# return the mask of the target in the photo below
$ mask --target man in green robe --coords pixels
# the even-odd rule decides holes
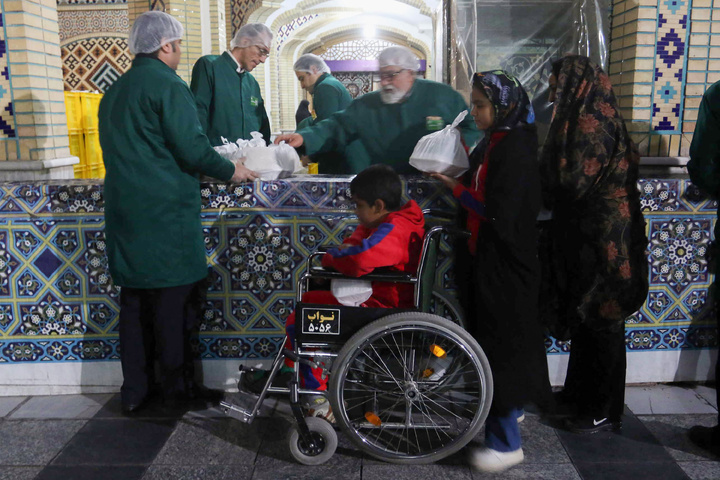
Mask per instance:
[[[465,100],[448,85],[417,78],[418,58],[406,47],[394,46],[382,51],[379,58],[381,90],[368,93],[354,100],[345,110],[333,114],[329,118],[296,133],[278,136],[275,142],[285,141],[296,149],[304,144],[308,155],[331,151],[342,151],[351,141],[360,140],[372,162],[390,165],[399,173],[419,173],[409,163],[409,159],[419,139],[452,123],[459,113],[468,110]],[[473,146],[481,136],[469,114],[459,126],[466,145]]]
[[[262,24],[247,24],[240,28],[230,43],[230,50],[220,55],[206,55],[197,60],[192,70],[191,89],[194,94],[200,122],[212,145],[217,146],[223,144],[221,136],[233,143],[239,139],[250,139],[253,131],[261,132],[266,143],[270,142],[270,126],[258,83],[250,73],[253,69],[266,60],[270,52],[272,40],[272,34],[269,28]]]
[[[690,160],[687,165],[688,171],[693,184],[712,197],[716,199],[720,198],[720,82],[715,82],[705,93],[700,104],[697,121],[690,149]],[[716,455],[720,455],[720,423],[714,427],[694,426],[689,430],[689,438],[694,443]],[[714,240],[709,247],[710,268],[717,277],[711,288],[715,293],[716,304],[715,308],[717,327],[720,332],[720,305],[717,304],[718,293],[717,270],[720,265],[720,220],[717,219],[714,230]],[[717,390],[720,384],[720,355],[717,356],[715,375],[717,400],[720,400],[720,395]],[[717,214],[720,218],[720,206]]]
[[[134,23],[129,36],[129,50],[136,55],[131,68],[108,89],[99,106],[99,134],[106,171],[104,190],[106,248],[111,276],[116,285],[121,286],[119,326],[123,380],[121,391],[122,408],[125,413],[134,412],[145,403],[152,383],[156,350],[160,366],[160,381],[165,401],[172,403],[185,399],[194,391],[192,373],[193,358],[189,355],[189,335],[199,320],[204,290],[202,285],[208,273],[200,216],[201,201],[198,176],[207,175],[225,181],[239,182],[256,178],[255,173],[224,159],[214,151],[200,126],[193,97],[187,85],[175,72],[181,57],[182,24],[168,14],[151,10],[139,16]]]
[[[293,67],[296,76],[302,88],[312,95],[315,118],[307,119],[298,126],[298,130],[314,125],[330,117],[333,113],[343,110],[352,102],[352,98],[343,84],[331,75],[330,69],[322,58],[313,54],[304,54],[298,58]],[[356,174],[368,167],[372,163],[360,140],[356,140],[350,143],[345,149],[343,153],[335,152],[320,153],[312,156],[309,161],[318,163],[319,174]]]

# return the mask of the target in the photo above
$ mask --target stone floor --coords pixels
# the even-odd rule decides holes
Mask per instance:
[[[134,419],[120,415],[119,395],[113,394],[18,397],[0,397],[0,480],[59,479],[63,480],[250,479],[391,479],[440,480],[500,478],[519,479],[585,480],[606,479],[720,479],[720,459],[692,445],[686,437],[686,430],[695,423],[710,426],[718,422],[714,389],[693,385],[628,386],[626,398],[627,409],[622,432],[577,435],[554,429],[537,416],[529,414],[521,425],[526,461],[501,475],[485,475],[472,471],[466,463],[463,452],[434,465],[406,466],[386,464],[363,455],[340,434],[340,444],[334,457],[323,466],[308,467],[297,464],[290,455],[286,438],[291,426],[286,403],[269,401],[262,416],[249,426],[213,410],[182,412],[152,407]]]

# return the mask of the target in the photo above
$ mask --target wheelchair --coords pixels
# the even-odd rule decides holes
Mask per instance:
[[[322,248],[310,255],[298,283],[296,314],[296,338],[293,350],[281,348],[274,360],[266,383],[257,397],[239,405],[229,401],[220,402],[225,414],[250,424],[258,414],[268,394],[289,394],[292,413],[297,425],[288,437],[291,455],[302,465],[319,465],[331,458],[338,444],[337,433],[332,424],[322,418],[306,416],[300,403],[300,395],[323,395],[328,398],[339,429],[362,451],[378,459],[394,464],[423,464],[435,462],[458,451],[476,436],[487,418],[493,391],[493,382],[487,358],[479,345],[463,327],[462,315],[434,286],[437,259],[443,235],[454,236],[467,233],[446,225],[436,225],[426,230],[417,275],[375,272],[360,278],[371,281],[410,283],[414,285],[414,309],[369,308],[302,303],[303,295],[308,289],[311,279],[349,278],[339,273],[316,266],[315,260],[328,249]],[[331,360],[329,387],[325,392],[300,388],[300,363],[317,368],[313,359],[322,357]],[[272,385],[286,358],[295,362],[294,375],[287,388]],[[241,366],[239,386],[248,371]],[[427,216],[439,216],[437,211],[423,211]]]

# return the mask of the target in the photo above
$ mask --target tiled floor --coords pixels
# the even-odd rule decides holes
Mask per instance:
[[[462,452],[433,465],[418,466],[385,464],[362,454],[341,433],[338,450],[333,458],[321,467],[299,466],[290,455],[286,439],[291,427],[287,406],[281,402],[269,401],[265,414],[251,425],[243,424],[213,409],[187,413],[152,407],[135,419],[121,416],[118,395],[78,395],[37,397],[0,397],[0,480],[58,479],[62,480],[261,479],[265,480],[292,479],[414,479],[548,479],[557,480],[720,479],[720,459],[694,446],[686,437],[687,428],[697,424],[710,426],[718,422],[714,388],[693,385],[629,386],[626,397],[627,409],[622,432],[583,436],[556,430],[540,417],[529,414],[521,425],[526,459],[524,463],[500,475],[483,475],[469,469]]]

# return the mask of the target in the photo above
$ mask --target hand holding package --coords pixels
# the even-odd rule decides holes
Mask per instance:
[[[423,172],[435,172],[454,177],[458,177],[467,171],[469,167],[468,156],[462,144],[460,132],[456,128],[463,120],[467,114],[466,109],[458,115],[451,125],[446,126],[443,130],[424,136],[419,140],[410,158],[409,164]]]

